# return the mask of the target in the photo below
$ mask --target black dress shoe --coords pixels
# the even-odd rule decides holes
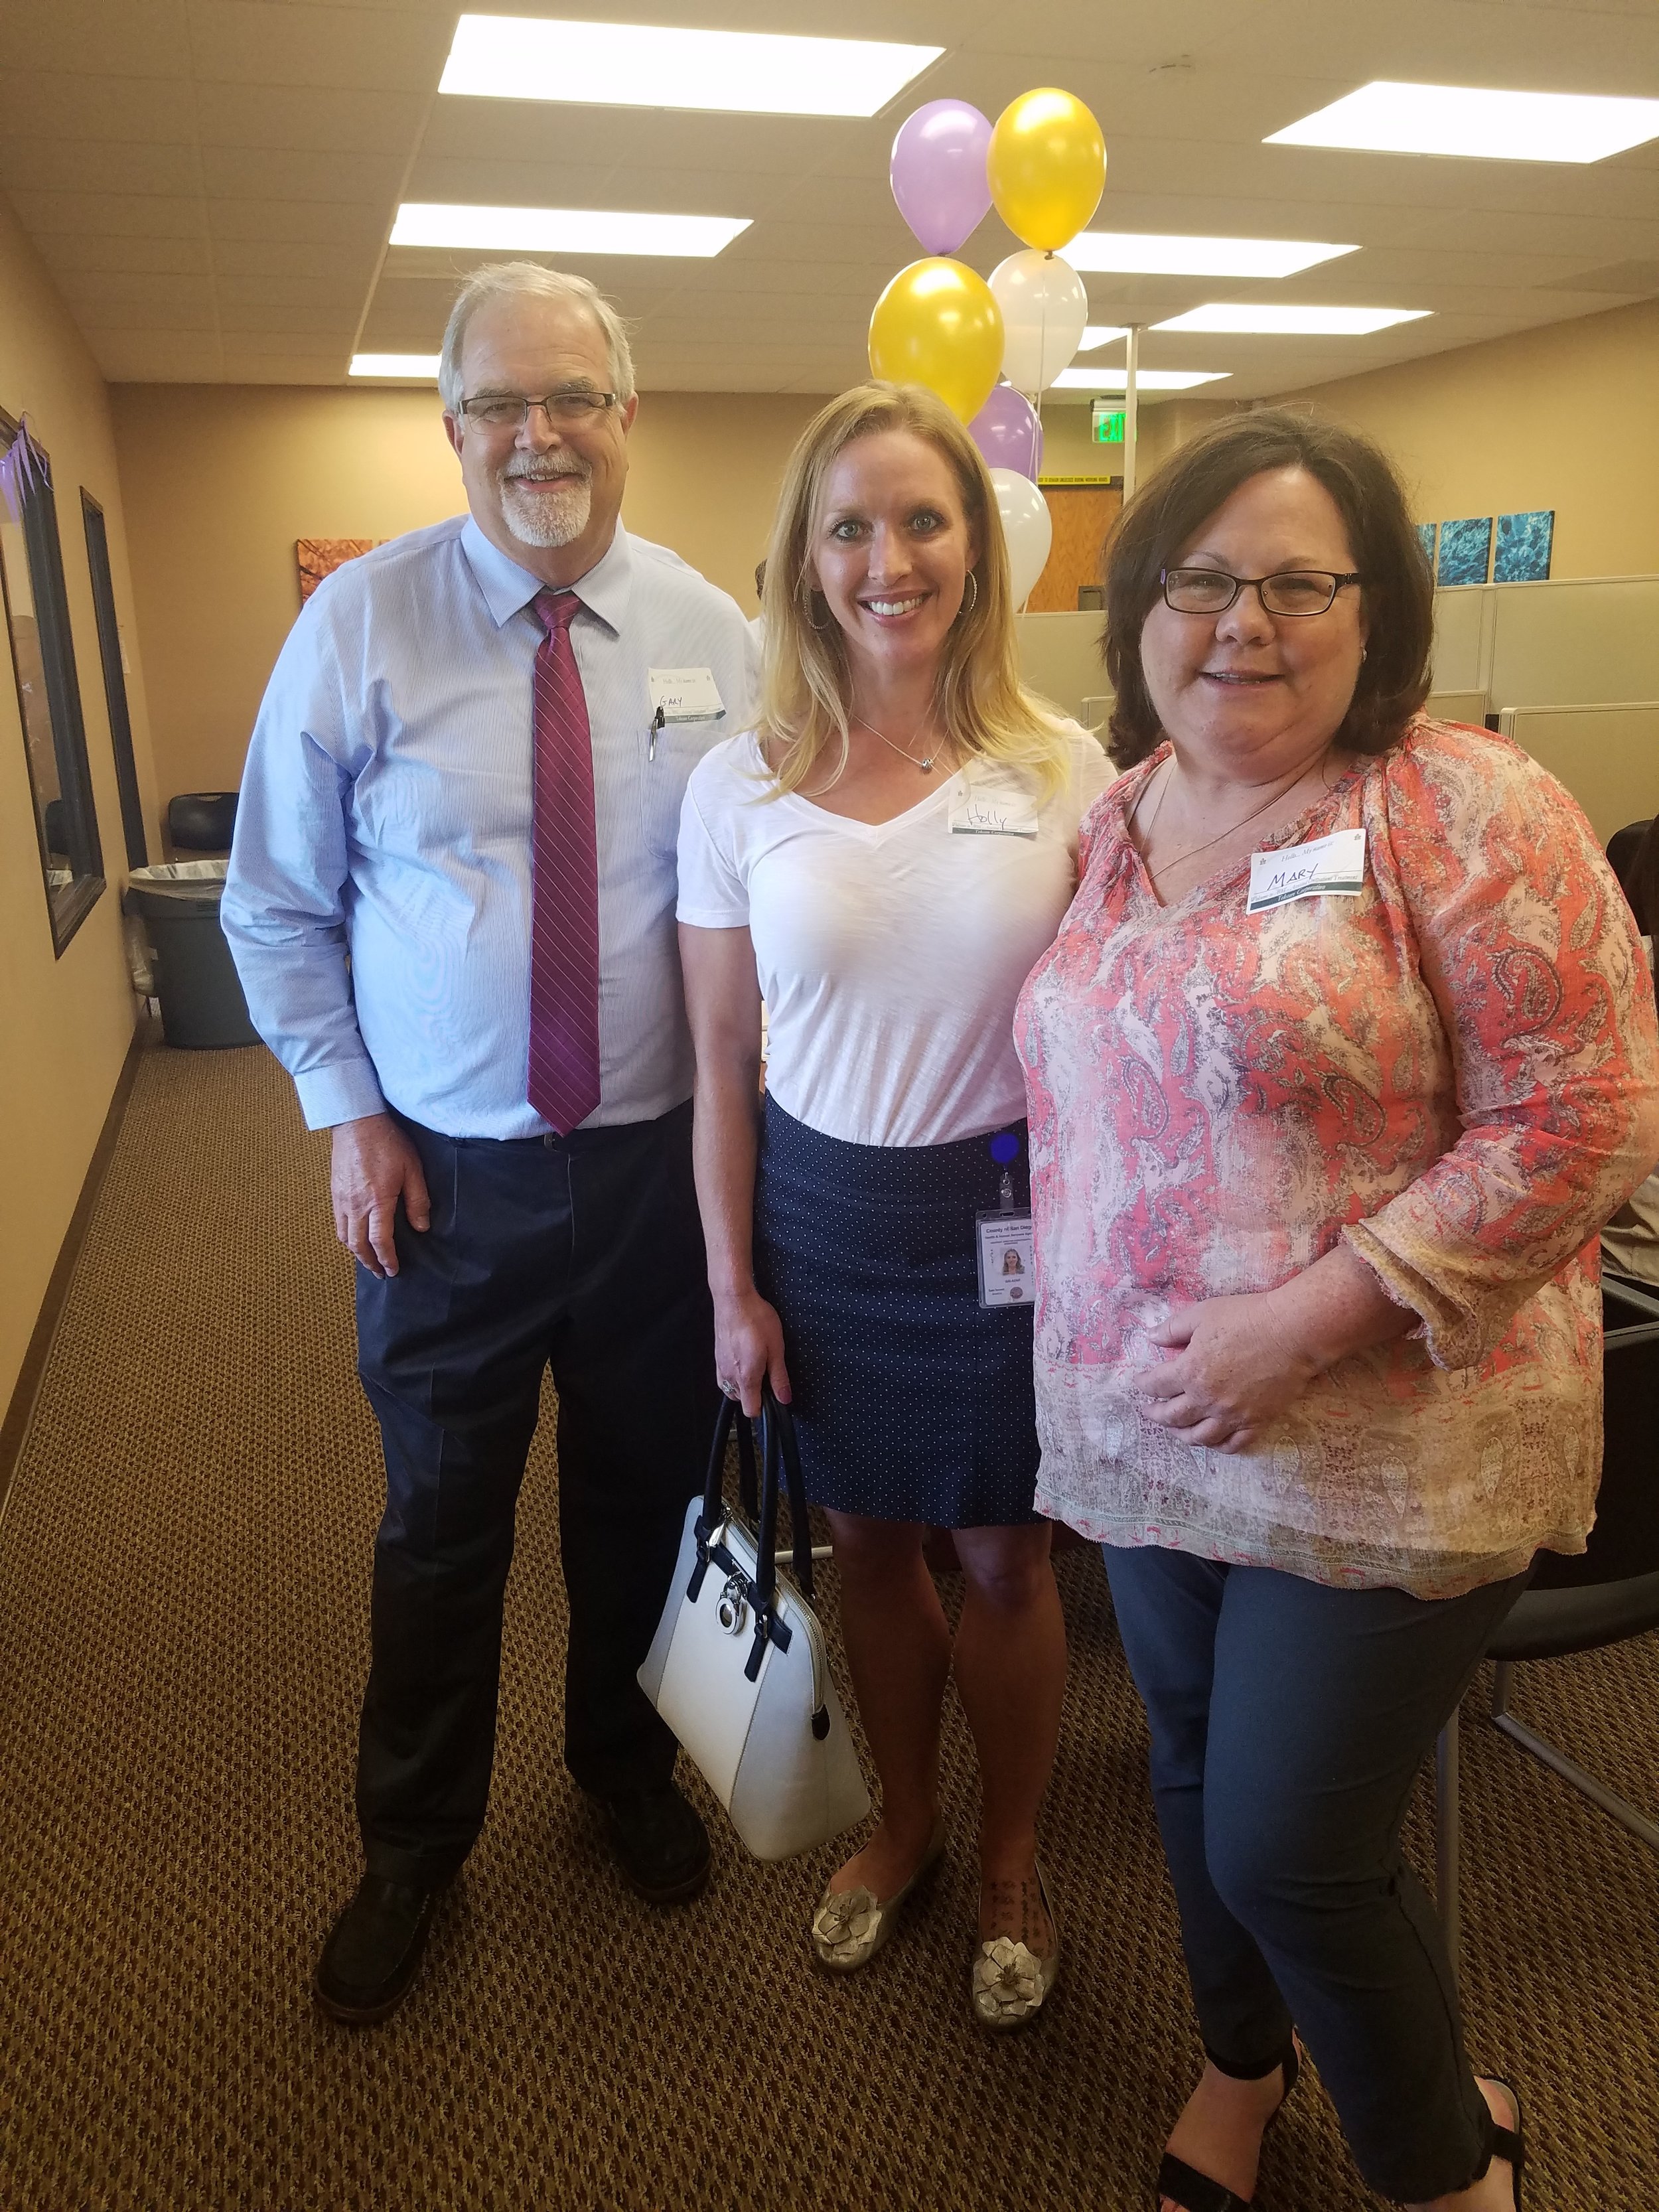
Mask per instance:
[[[651,1790],[623,1793],[599,1799],[607,1843],[624,1881],[647,1901],[665,1905],[690,1900],[702,1890],[709,1875],[710,1850],[707,1832],[698,1814],[672,1783]]]
[[[386,2018],[400,2004],[416,1976],[441,1890],[403,1886],[366,1873],[354,1897],[333,1924],[316,1969],[313,1990],[319,2006],[333,2019],[349,2025],[368,2025]]]

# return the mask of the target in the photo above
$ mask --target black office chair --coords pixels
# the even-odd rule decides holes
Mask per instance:
[[[227,852],[231,846],[239,793],[233,792],[179,793],[170,799],[167,809],[166,834],[173,849],[216,853]]]
[[[1651,823],[1650,818],[1630,823],[1615,831],[1608,841],[1606,849],[1606,856],[1621,887],[1628,892],[1629,875]]]
[[[1515,1716],[1510,1703],[1516,1665],[1598,1650],[1659,1626],[1659,1296],[1625,1278],[1603,1278],[1605,1410],[1603,1466],[1594,1527],[1584,1554],[1540,1553],[1533,1579],[1494,1635],[1486,1653],[1496,1663],[1491,1713],[1495,1725],[1659,1854],[1659,1826]],[[1459,1716],[1455,1714],[1440,1740],[1437,1755],[1437,1859],[1438,1906],[1455,1972],[1459,1949]]]

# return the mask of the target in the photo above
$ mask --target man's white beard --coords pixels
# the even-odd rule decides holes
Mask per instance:
[[[503,475],[501,484],[502,511],[509,530],[522,543],[540,548],[558,548],[579,540],[589,525],[592,501],[591,473],[562,472],[559,479],[563,488],[555,493],[524,489],[521,478]]]

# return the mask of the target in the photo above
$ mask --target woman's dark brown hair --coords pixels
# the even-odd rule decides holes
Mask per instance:
[[[1161,595],[1161,575],[1201,525],[1248,479],[1264,472],[1299,467],[1322,484],[1341,514],[1352,551],[1368,627],[1367,648],[1350,707],[1334,741],[1352,752],[1377,753],[1396,741],[1428,694],[1432,635],[1432,578],[1395,469],[1379,448],[1359,435],[1283,409],[1264,409],[1222,420],[1178,449],[1127,505],[1105,551],[1105,664],[1116,696],[1109,725],[1110,752],[1120,768],[1130,767],[1153,751],[1164,735],[1142,672],[1141,627]]]

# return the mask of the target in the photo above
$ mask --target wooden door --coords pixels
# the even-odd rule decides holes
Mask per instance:
[[[1053,540],[1049,559],[1028,601],[1027,612],[1076,611],[1078,586],[1099,584],[1102,547],[1122,506],[1121,489],[1103,484],[1043,487],[1053,524]]]

